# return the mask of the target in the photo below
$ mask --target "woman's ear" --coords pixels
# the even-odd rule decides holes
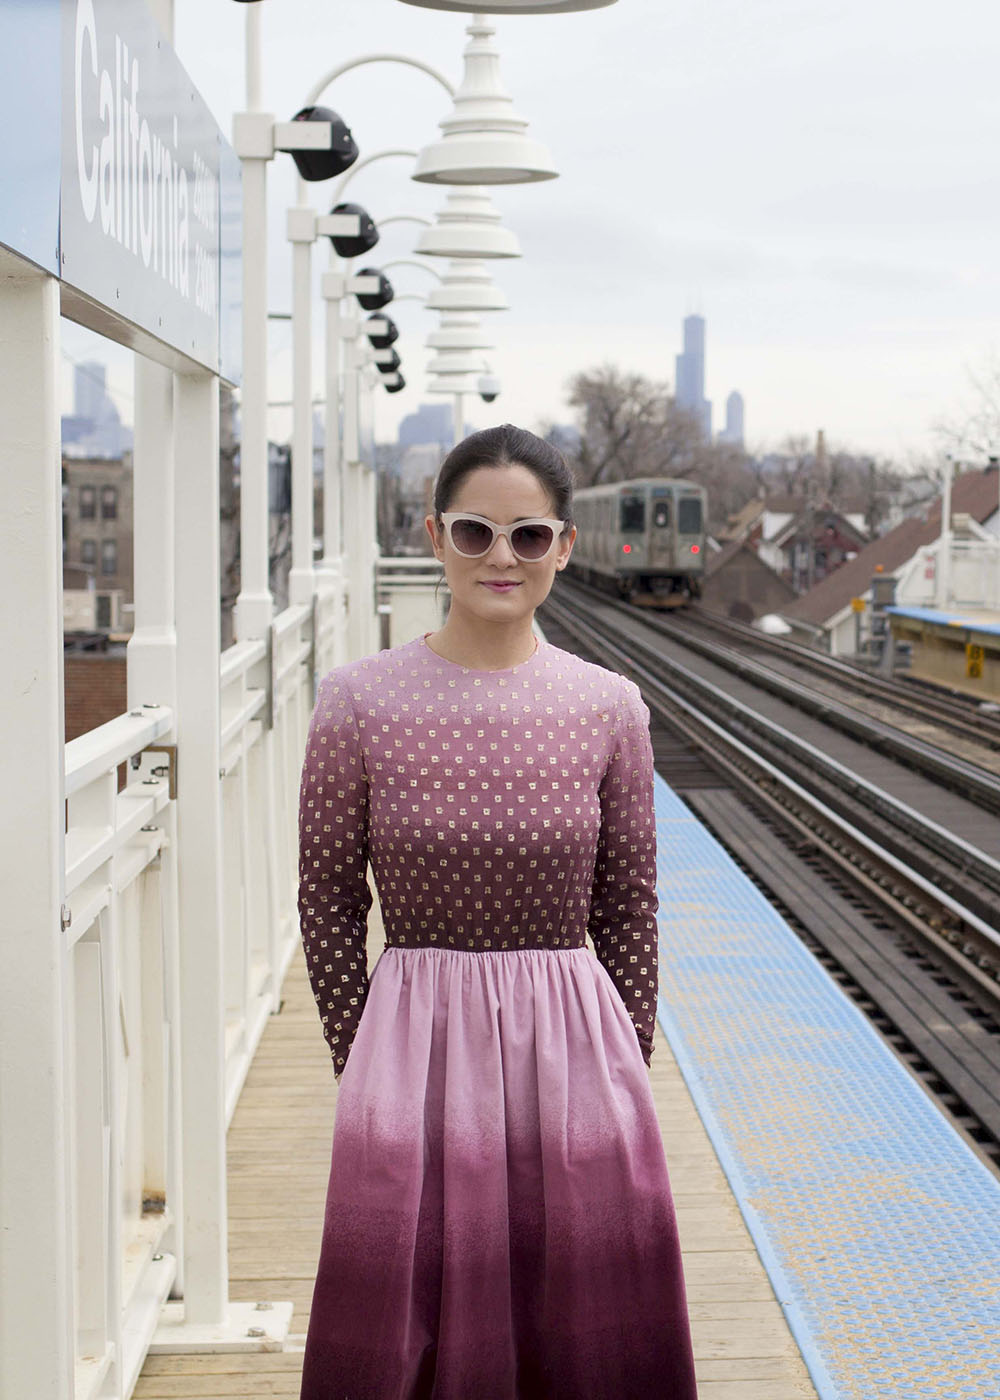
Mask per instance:
[[[436,557],[440,560],[443,558],[443,538],[439,538],[435,518],[433,514],[428,514],[425,518],[425,527],[430,537],[433,551]]]
[[[557,571],[564,569],[569,560],[572,549],[577,533],[577,528],[574,524],[570,529],[561,539],[557,555],[556,567]]]

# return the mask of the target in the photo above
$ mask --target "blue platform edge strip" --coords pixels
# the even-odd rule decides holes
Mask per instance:
[[[659,1018],[821,1400],[998,1400],[1000,1390],[1000,1185],[856,1007],[710,833],[656,774],[660,967]]]
[[[990,634],[1000,634],[1000,623],[989,618],[978,617],[975,613],[947,612],[932,608],[909,605],[893,605],[886,608],[886,612],[893,615],[960,629],[965,629]]]

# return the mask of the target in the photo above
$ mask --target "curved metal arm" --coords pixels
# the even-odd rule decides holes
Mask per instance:
[[[374,153],[357,161],[350,169],[341,176],[334,189],[334,202],[339,202],[344,190],[351,181],[363,170],[377,161],[388,158],[406,157],[416,159],[418,152],[408,148],[389,148]]]
[[[380,230],[390,224],[401,222],[410,222],[419,224],[430,227],[434,224],[433,220],[424,216],[412,214],[398,214],[376,221],[377,226]]]
[[[361,66],[378,62],[390,62],[402,64],[421,70],[437,81],[452,98],[455,94],[455,90],[451,83],[436,69],[423,61],[404,55],[389,53],[373,53],[350,60],[331,70],[311,88],[307,98],[307,105],[314,105],[328,86],[345,73]]]
[[[440,282],[443,282],[444,278],[434,268],[427,264],[411,259],[396,259],[381,265],[380,270],[383,272],[390,268],[402,266],[414,267],[427,272]]]

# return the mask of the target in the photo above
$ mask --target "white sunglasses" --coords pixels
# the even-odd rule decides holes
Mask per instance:
[[[491,550],[498,535],[504,535],[515,557],[524,562],[539,562],[549,555],[557,543],[567,522],[549,518],[533,518],[502,526],[482,516],[458,512],[446,512],[441,515],[449,541],[458,554],[471,558],[483,557]]]

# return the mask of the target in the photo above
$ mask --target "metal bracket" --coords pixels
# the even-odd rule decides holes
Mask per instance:
[[[152,771],[158,776],[162,776],[165,770],[168,775],[168,791],[170,800],[175,800],[177,796],[177,744],[164,745],[152,744],[145,747],[141,753],[162,753],[168,756],[168,764]]]

